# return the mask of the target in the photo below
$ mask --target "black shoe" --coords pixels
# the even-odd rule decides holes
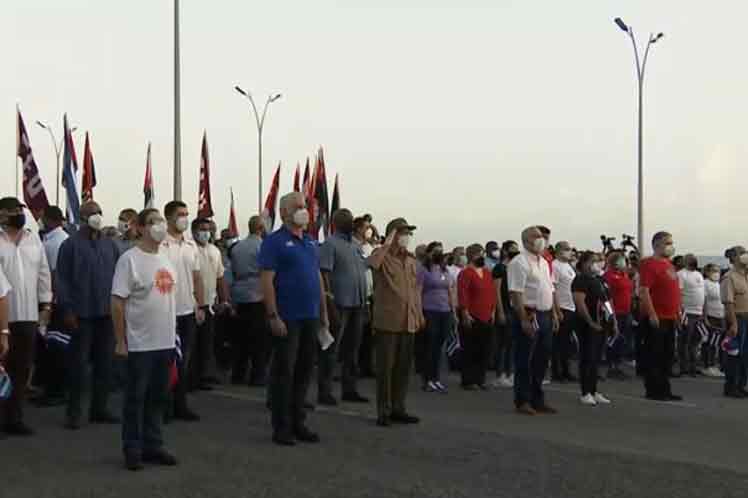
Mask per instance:
[[[290,433],[283,431],[275,431],[272,439],[275,444],[282,446],[295,446],[296,442],[294,438]]]
[[[556,383],[565,384],[567,381],[568,380],[564,377],[558,376],[552,376],[551,379],[552,382]]]
[[[578,380],[578,378],[572,374],[569,373],[564,376],[565,380],[569,382],[577,382]]]
[[[741,392],[740,390],[735,389],[725,390],[724,394],[726,397],[738,399],[745,399],[746,395]]]
[[[483,391],[488,391],[491,389],[485,384],[478,384],[478,388]]]
[[[418,424],[421,420],[417,417],[413,416],[406,413],[394,413],[390,416],[390,420],[394,423],[405,424]]]
[[[362,403],[368,403],[369,399],[363,396],[356,392],[347,393],[342,396],[342,400],[347,402]]]
[[[198,390],[201,391],[211,391],[214,389],[212,385],[208,384],[207,382],[203,382],[198,386]]]
[[[310,443],[316,443],[320,442],[320,438],[318,434],[311,431],[305,426],[301,426],[295,430],[294,434],[296,439],[301,442]]]
[[[125,452],[125,469],[132,471],[141,471],[144,467],[141,460],[140,456],[134,453],[129,453]]]
[[[678,395],[670,394],[666,396],[666,397],[668,401],[683,401],[683,397]]]
[[[304,409],[310,411],[315,411],[316,407],[313,403],[309,402],[304,402]]]
[[[392,423],[391,422],[390,418],[386,416],[379,416],[376,421],[376,425],[380,427],[390,427]]]
[[[194,412],[188,409],[184,409],[179,411],[175,413],[173,418],[179,420],[191,422],[199,421],[201,417]]]
[[[34,431],[28,426],[23,422],[15,422],[17,423],[6,424],[2,430],[9,435],[16,436],[24,436],[26,437],[34,435]]]
[[[165,466],[176,466],[178,462],[175,456],[162,449],[161,449],[150,452],[143,452],[142,462],[149,463]]]
[[[67,417],[64,427],[69,430],[78,430],[82,427],[81,426],[79,418],[75,417]]]
[[[647,394],[645,397],[646,399],[654,401],[658,401],[663,402],[670,401],[669,397],[668,396]]]
[[[89,422],[96,424],[118,424],[121,422],[120,418],[116,416],[109,412],[101,412],[103,413],[93,414],[89,417]]]
[[[326,406],[337,406],[337,401],[333,395],[331,394],[320,394],[318,397],[318,404]]]

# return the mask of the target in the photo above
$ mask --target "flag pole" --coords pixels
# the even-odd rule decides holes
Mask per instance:
[[[180,35],[179,0],[174,0],[174,183],[173,187],[174,191],[174,200],[182,200],[181,152],[181,119],[180,70]]]
[[[18,153],[20,146],[20,136],[19,121],[18,117],[20,113],[20,107],[18,102],[16,107],[17,113],[15,117],[16,131],[16,150],[14,151],[15,169],[15,197],[18,198],[19,196],[19,158]]]

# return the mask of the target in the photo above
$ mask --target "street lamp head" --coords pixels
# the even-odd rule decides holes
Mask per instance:
[[[43,129],[47,130],[47,126],[43,123],[37,120],[36,123],[37,125]]]
[[[235,90],[242,95],[246,97],[248,96],[246,92],[240,87],[239,86],[235,86]]]
[[[664,37],[664,33],[660,32],[653,38],[653,43],[657,42],[659,40]]]
[[[73,127],[70,129],[70,133],[75,133],[73,132],[77,131],[78,127]]]
[[[282,97],[282,94],[278,93],[270,98],[270,102],[274,102]]]
[[[623,31],[628,33],[629,32],[629,28],[623,20],[619,17],[618,17],[614,19],[615,24]]]

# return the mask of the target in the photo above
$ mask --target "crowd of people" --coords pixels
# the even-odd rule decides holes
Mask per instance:
[[[162,209],[122,210],[116,227],[104,227],[102,206],[90,200],[80,206],[81,227],[71,231],[60,208],[48,207],[41,218],[39,235],[28,226],[23,204],[13,197],[0,198],[0,376],[11,380],[10,396],[0,401],[0,427],[5,434],[32,436],[23,411],[29,389],[39,404],[66,407],[64,425],[71,430],[82,429],[84,392],[91,390],[87,411],[89,423],[121,424],[125,467],[134,471],[146,464],[177,465],[177,458],[165,449],[161,425],[176,420],[195,422],[201,418],[189,405],[190,393],[226,382],[265,388],[274,442],[284,446],[321,441],[307,422],[309,388],[316,370],[317,404],[370,403],[357,386],[361,376],[376,377],[377,426],[419,423],[406,404],[414,364],[425,392],[447,395],[446,369],[459,371],[462,390],[513,389],[516,413],[529,416],[558,413],[545,397],[544,384],[578,382],[583,407],[612,403],[600,390],[600,381],[625,381],[642,375],[647,399],[672,402],[683,399],[672,391],[670,379],[682,375],[724,377],[724,396],[745,399],[748,359],[748,250],[739,246],[728,249],[729,272],[710,264],[701,269],[695,255],[676,256],[672,234],[659,231],[652,240],[652,257],[642,258],[632,250],[577,251],[568,240],[551,243],[551,230],[543,226],[527,227],[518,241],[475,243],[449,250],[437,241],[411,249],[416,228],[402,217],[389,221],[381,237],[370,215],[356,216],[345,208],[332,213],[330,236],[320,243],[307,230],[311,218],[303,195],[291,192],[280,200],[281,227],[270,234],[260,215],[248,219],[249,236],[241,240],[227,229],[219,233],[212,219],[191,218],[187,204],[172,200]],[[113,414],[108,398],[113,390],[123,391],[122,417]],[[338,375],[341,389],[338,397],[334,387]]]

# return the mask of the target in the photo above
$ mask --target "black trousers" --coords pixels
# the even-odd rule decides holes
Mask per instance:
[[[577,321],[576,331],[580,345],[579,364],[579,371],[580,383],[582,395],[592,394],[593,395],[597,393],[598,369],[601,357],[601,352],[605,338],[605,332],[592,330],[580,317]]]
[[[88,379],[89,364],[92,364],[90,415],[98,415],[108,411],[107,403],[111,387],[111,379],[115,341],[111,317],[102,317],[89,319],[79,318],[79,328],[71,333],[71,339],[68,352],[70,386],[70,394],[67,412],[69,418],[80,419],[83,393]]]
[[[38,322],[11,322],[9,326],[10,333],[9,344],[10,348],[4,361],[5,368],[10,378],[12,385],[12,391],[9,399],[0,402],[0,413],[4,415],[4,424],[15,424],[23,421],[23,405],[25,401],[28,382],[30,377],[33,363],[35,341],[38,329]]]
[[[495,329],[491,323],[474,320],[472,326],[468,327],[463,325],[462,330],[462,386],[477,385],[484,385],[486,381],[486,373],[492,354],[492,348],[495,337]]]
[[[196,334],[197,326],[195,314],[191,314],[177,317],[177,330],[181,343],[182,361],[178,368],[178,380],[174,390],[174,412],[177,414],[187,411],[187,395],[189,384],[189,374],[192,357],[192,352]]]
[[[288,333],[285,337],[272,337],[273,344],[270,387],[272,402],[272,425],[274,430],[278,432],[290,432],[304,425],[306,417],[304,406],[315,360],[318,341],[317,336],[320,326],[318,318],[309,320],[287,321],[286,326]]]
[[[271,349],[271,336],[263,302],[255,303],[240,303],[237,307],[237,316],[234,322],[233,338],[234,360],[232,376],[232,383],[244,383],[251,359],[250,383],[261,383],[266,381],[268,365]]]
[[[196,336],[194,343],[189,375],[190,381],[189,389],[193,390],[199,388],[204,379],[209,376],[214,374],[215,366],[214,344],[215,342],[215,318],[211,311],[209,306],[204,306],[205,320],[201,325],[197,326]]]
[[[338,308],[339,323],[336,331],[330,330],[336,341],[325,351],[319,350],[318,390],[320,395],[327,394],[332,394],[332,382],[334,369],[339,357],[342,364],[341,378],[343,394],[357,393],[358,361],[358,355],[361,344],[364,321],[366,312],[364,308]]]
[[[552,340],[552,376],[555,378],[565,378],[570,376],[570,359],[572,350],[571,335],[574,329],[575,321],[575,313],[567,310],[562,310],[563,317],[559,328],[558,333],[554,334]]]
[[[653,327],[645,317],[640,325],[644,331],[644,342],[643,347],[644,377],[645,387],[647,396],[664,397],[672,394],[669,376],[675,349],[675,320],[661,320],[658,328]]]

